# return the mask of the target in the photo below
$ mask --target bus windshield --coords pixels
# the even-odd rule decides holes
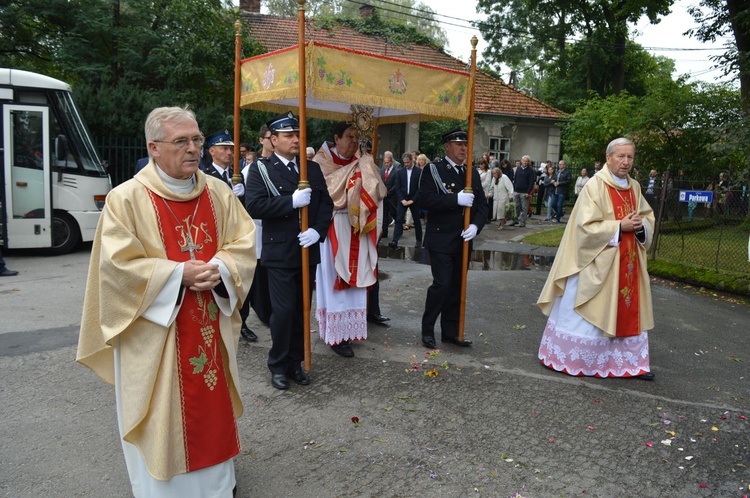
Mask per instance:
[[[78,158],[80,166],[82,166],[87,175],[96,176],[107,176],[107,172],[102,163],[90,139],[90,135],[82,118],[69,92],[59,91],[54,92],[56,103],[61,121],[65,121],[62,127],[68,132],[67,143],[69,150],[69,154],[71,153]],[[53,160],[53,165],[65,167],[60,162]]]

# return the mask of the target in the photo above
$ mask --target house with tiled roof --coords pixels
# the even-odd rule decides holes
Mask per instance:
[[[530,155],[533,161],[551,160],[556,162],[560,157],[560,129],[557,124],[567,117],[565,113],[530,96],[505,83],[500,79],[477,70],[475,97],[475,112],[474,157],[479,157],[484,152],[494,153],[497,157],[512,160],[519,159],[523,155]],[[363,34],[345,25],[320,27],[320,23],[307,19],[304,39],[384,56],[455,70],[469,71],[468,64],[432,46],[413,44],[391,44],[385,37]],[[240,0],[240,7],[245,25],[252,37],[270,52],[297,44],[298,22],[296,17],[279,17],[260,14],[260,0]],[[378,156],[382,156],[383,151],[391,149],[397,157],[403,152],[418,149],[419,135],[419,122],[385,125],[379,127]],[[371,11],[374,7],[366,6],[360,9],[360,13]]]

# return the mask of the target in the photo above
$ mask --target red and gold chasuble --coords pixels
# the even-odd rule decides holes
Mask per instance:
[[[184,289],[184,298],[176,319],[176,345],[180,391],[182,406],[186,467],[189,472],[219,464],[237,455],[240,448],[238,434],[225,369],[226,360],[219,327],[219,310],[211,291],[196,292]],[[217,252],[217,231],[213,204],[207,186],[197,198],[184,202],[169,201],[150,191],[150,196],[157,213],[162,237],[168,258],[173,261],[184,262],[190,259],[196,259],[208,262]]]
[[[358,261],[360,249],[360,233],[365,232],[377,247],[377,235],[374,229],[377,225],[377,204],[367,191],[360,186],[360,201],[365,204],[369,211],[365,227],[351,227],[351,234],[348,261],[350,276],[348,283],[338,274],[334,283],[334,290],[345,290],[351,287],[356,287],[358,276]],[[333,221],[331,221],[327,236],[331,242],[334,259],[339,250],[339,244]],[[362,182],[362,171],[356,171],[349,179],[347,183],[347,197],[350,190]],[[345,159],[332,152],[331,157],[333,162],[338,165],[345,166],[352,162],[352,159]],[[349,210],[356,210],[355,217],[359,219],[359,205],[354,206],[348,205]]]
[[[619,247],[620,257],[617,316],[617,328],[616,337],[625,337],[639,335],[641,331],[640,325],[638,271],[639,260],[635,232],[621,232],[621,238]],[[616,189],[612,186],[608,186],[610,197],[613,203],[615,217],[618,221],[632,213],[637,212],[632,189],[624,191]]]

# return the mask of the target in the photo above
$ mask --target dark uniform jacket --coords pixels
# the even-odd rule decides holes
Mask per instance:
[[[270,181],[279,193],[278,197],[271,194],[261,176],[257,162],[250,165],[246,190],[246,205],[248,213],[254,218],[261,219],[263,223],[261,261],[262,265],[269,268],[301,268],[301,248],[297,237],[300,232],[300,210],[293,208],[292,195],[297,188],[299,179],[295,171],[290,171],[275,153],[265,164]],[[333,211],[333,203],[328,191],[325,179],[318,164],[312,161],[307,161],[308,177],[312,191],[311,201],[308,207],[308,215],[309,227],[315,229],[320,236],[320,243],[325,240]],[[319,244],[315,244],[308,249],[311,268],[320,262]],[[295,158],[295,163],[299,165],[299,158]]]
[[[226,170],[229,179],[229,183],[227,183],[224,177],[218,171],[213,164],[209,164],[204,171],[205,174],[216,178],[227,184],[230,189],[232,188],[232,169],[231,167]],[[245,196],[238,196],[238,200],[244,205]]]
[[[430,165],[425,166],[422,172],[420,181],[419,198],[420,207],[428,211],[428,215],[424,243],[424,247],[429,250],[443,253],[454,254],[460,253],[463,248],[463,239],[460,235],[464,228],[464,207],[459,205],[457,194],[463,191],[465,184],[465,176],[456,172],[447,160],[444,159],[435,166],[440,177],[439,182],[444,185],[448,193],[443,193],[435,183]],[[472,168],[472,189],[475,196],[471,210],[470,223],[475,225],[480,233],[487,219],[488,206],[477,169]]]

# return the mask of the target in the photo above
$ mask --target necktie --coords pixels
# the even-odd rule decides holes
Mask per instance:
[[[228,175],[228,174],[227,170],[225,170],[222,175],[224,180],[227,184],[231,185]]]
[[[390,168],[386,170],[384,176],[384,180],[388,181],[387,180],[389,175],[390,169]]]

